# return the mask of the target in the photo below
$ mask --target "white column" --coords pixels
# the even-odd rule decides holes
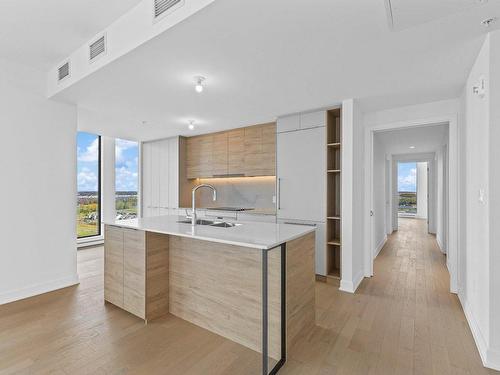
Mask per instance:
[[[101,194],[102,216],[102,221],[105,222],[113,221],[116,217],[115,194],[115,139],[113,138],[103,136],[101,139],[101,170],[102,174],[101,183]]]

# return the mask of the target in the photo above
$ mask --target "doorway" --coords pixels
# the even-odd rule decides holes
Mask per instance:
[[[454,198],[458,192],[456,185],[448,184],[448,181],[455,180],[457,173],[456,156],[456,122],[443,122],[419,124],[411,123],[406,126],[401,123],[371,128],[366,131],[367,142],[366,147],[367,177],[366,201],[370,209],[366,224],[365,276],[373,276],[373,261],[384,246],[389,236],[399,228],[399,220],[420,220],[419,228],[425,227],[428,234],[437,236],[442,252],[447,254],[447,262],[450,270],[451,286],[450,290],[455,292],[456,278],[457,243],[458,239],[454,219],[450,226],[447,220],[458,209]],[[446,239],[446,244],[438,239]],[[405,228],[415,227],[406,225]]]

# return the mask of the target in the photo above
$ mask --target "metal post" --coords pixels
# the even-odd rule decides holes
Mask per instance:
[[[262,253],[262,375],[268,375],[268,254],[267,250],[263,250]]]
[[[265,307],[263,306],[263,314],[265,310],[265,318],[263,315],[263,341],[263,356],[265,347],[265,359],[263,359],[263,375],[276,375],[286,361],[286,242],[280,246],[281,260],[280,258],[281,282],[281,291],[280,295],[281,299],[280,303],[281,305],[281,358],[269,373],[267,373],[268,369],[268,319],[267,315],[268,307],[268,293],[267,289],[268,279],[267,270],[268,272],[267,255],[267,251],[263,251],[263,272],[265,267],[266,275],[263,274],[263,286],[265,283],[265,294],[263,289],[263,305],[265,303]]]

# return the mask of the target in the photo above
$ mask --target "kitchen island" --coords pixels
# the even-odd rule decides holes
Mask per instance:
[[[262,374],[276,373],[286,360],[286,352],[297,340],[315,325],[314,267],[315,227],[284,224],[246,222],[230,227],[207,225],[193,225],[181,222],[186,219],[179,216],[160,216],[155,217],[118,221],[105,225],[105,300],[143,319],[147,322],[170,313],[240,344],[262,354]]]

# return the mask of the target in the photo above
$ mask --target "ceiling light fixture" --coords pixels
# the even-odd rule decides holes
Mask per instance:
[[[204,85],[203,85],[206,78],[202,76],[196,76],[195,79],[196,83],[195,88],[196,92],[201,93],[204,89]]]
[[[410,149],[415,149],[415,146],[409,146]]]
[[[194,130],[195,126],[194,127],[194,122],[195,121],[191,120],[190,119],[189,124],[188,126],[189,130]]]

